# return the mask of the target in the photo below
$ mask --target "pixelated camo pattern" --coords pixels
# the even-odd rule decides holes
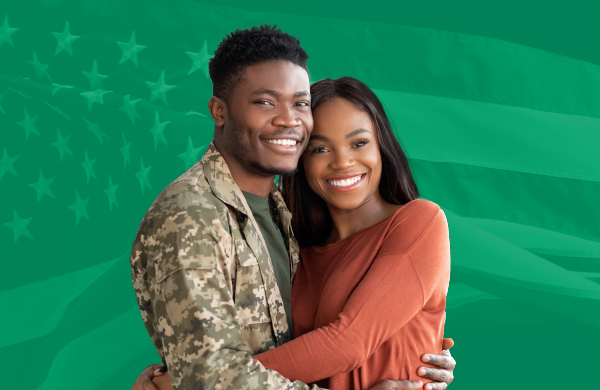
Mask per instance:
[[[281,296],[266,245],[241,191],[234,181],[224,160],[212,142],[202,159],[164,189],[153,202],[141,223],[131,251],[132,279],[144,323],[163,361],[168,366],[174,389],[307,389],[311,387],[300,382],[291,382],[277,373],[266,369],[250,356],[278,346],[291,339]],[[271,210],[282,233],[290,255],[291,274],[293,279],[299,260],[298,245],[291,232],[291,216],[275,184],[270,197]]]

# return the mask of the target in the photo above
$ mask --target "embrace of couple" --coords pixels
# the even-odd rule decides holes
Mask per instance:
[[[455,362],[447,350],[452,346],[452,339],[443,339],[446,301],[450,274],[450,250],[446,216],[436,203],[420,199],[406,159],[379,99],[365,84],[351,77],[325,79],[310,85],[305,53],[297,39],[274,27],[264,26],[234,32],[221,42],[208,66],[214,93],[208,104],[214,124],[214,137],[202,159],[169,185],[155,199],[141,223],[131,251],[132,278],[142,318],[165,367],[154,364],[142,372],[132,389],[288,389],[383,390],[417,388],[443,390],[452,381]]]

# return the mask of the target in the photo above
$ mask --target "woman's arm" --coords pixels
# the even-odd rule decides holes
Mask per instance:
[[[431,222],[411,248],[403,253],[392,253],[381,251],[385,254],[376,258],[368,272],[352,294],[344,308],[335,321],[328,325],[308,333],[272,350],[255,356],[264,366],[277,371],[291,380],[299,380],[309,383],[360,367],[373,352],[392,335],[397,332],[429,302],[437,299],[443,302],[448,285],[450,264],[448,230],[444,212],[440,209]],[[392,243],[399,238],[392,234],[386,241]]]

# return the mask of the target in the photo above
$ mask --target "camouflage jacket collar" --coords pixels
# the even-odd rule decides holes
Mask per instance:
[[[233,207],[238,211],[247,215],[251,213],[239,186],[234,181],[228,166],[224,158],[216,148],[212,140],[201,160],[204,169],[205,175],[213,193],[223,202]],[[280,217],[282,226],[288,238],[293,236],[291,225],[291,215],[284,201],[277,185],[273,184],[270,195],[274,203]]]

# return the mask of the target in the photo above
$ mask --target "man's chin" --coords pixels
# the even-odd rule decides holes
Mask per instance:
[[[288,169],[276,167],[266,167],[259,163],[255,162],[251,162],[251,166],[260,172],[266,175],[275,176],[291,176],[295,174],[298,170],[297,166],[292,169],[286,168]]]

